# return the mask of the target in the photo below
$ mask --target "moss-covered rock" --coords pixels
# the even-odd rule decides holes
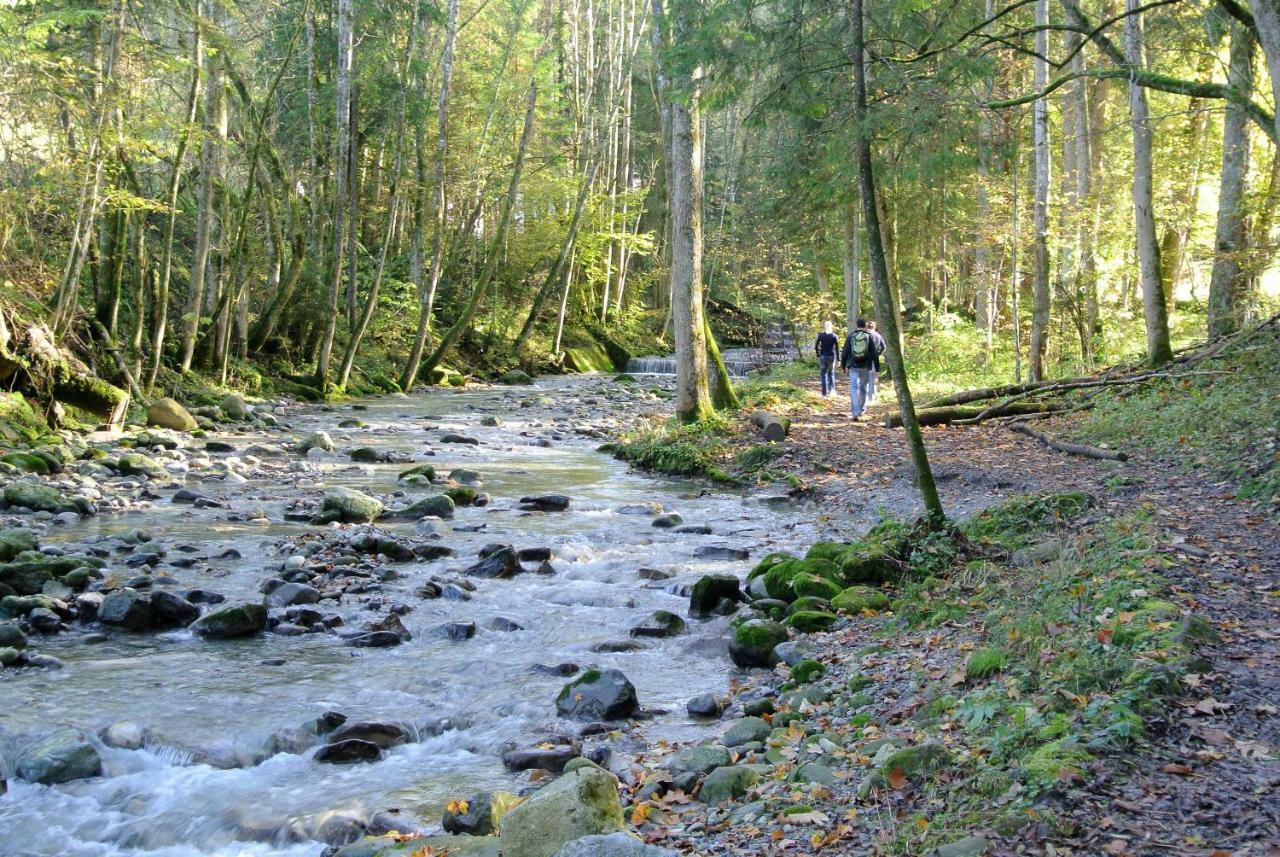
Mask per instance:
[[[814,543],[807,551],[805,555],[805,559],[825,559],[838,565],[852,545],[844,543],[822,541]]]
[[[444,519],[452,519],[455,512],[455,505],[452,499],[445,494],[438,494],[420,499],[403,509],[394,510],[384,516],[389,519],[400,520],[418,520],[425,517],[436,517]]]
[[[533,383],[533,379],[528,373],[518,369],[512,369],[502,375],[499,379],[500,383],[507,385],[524,385]]]
[[[157,426],[179,431],[192,431],[198,428],[196,420],[182,405],[172,398],[166,397],[156,401],[148,408],[146,417],[147,425]]]
[[[25,551],[37,551],[38,543],[33,533],[23,529],[5,528],[0,530],[0,561],[7,562]]]
[[[794,582],[802,577],[806,580],[815,577],[826,579],[837,585],[837,592],[842,582],[842,577],[838,568],[831,562],[821,559],[793,559],[778,563],[764,573],[764,586],[769,597],[791,602],[798,596],[794,588]]]
[[[84,733],[73,729],[62,729],[23,750],[19,757],[16,770],[19,777],[25,780],[46,785],[50,785],[98,776],[102,769],[102,760],[96,749]]]
[[[777,661],[774,648],[787,640],[787,632],[784,626],[775,621],[764,619],[754,619],[742,623],[735,630],[730,646],[730,657],[735,665],[746,668],[753,667],[771,668]]]
[[[79,512],[80,508],[72,499],[67,497],[55,488],[41,484],[29,482],[14,482],[4,486],[4,500],[11,506],[38,511],[46,511],[56,513],[69,512]]]
[[[774,552],[766,555],[755,565],[749,575],[749,579],[753,579],[756,577],[764,574],[776,566],[787,561],[797,559],[793,555],[783,552]]]
[[[0,392],[0,438],[11,443],[22,442],[32,442],[48,432],[49,428],[42,417],[20,393]]]
[[[200,617],[191,625],[191,629],[200,636],[209,639],[221,639],[245,636],[260,632],[265,628],[267,611],[264,605],[252,603],[225,607]]]
[[[786,615],[807,611],[817,611],[830,612],[831,608],[831,603],[827,599],[813,596],[805,596],[799,598],[788,607],[786,611]]]
[[[0,462],[10,465],[20,472],[41,475],[47,475],[51,473],[52,469],[48,461],[41,456],[25,452],[12,452],[0,457]]]
[[[403,471],[398,475],[398,479],[402,480],[409,477],[418,476],[425,477],[428,482],[434,481],[436,477],[436,470],[431,464],[420,464]]]
[[[699,799],[706,803],[717,804],[744,796],[752,786],[759,782],[766,770],[765,766],[753,765],[737,765],[716,768],[707,775],[698,794]]]
[[[801,574],[793,578],[791,585],[793,591],[796,595],[798,600],[806,598],[816,598],[829,601],[834,598],[842,591],[840,586],[827,578],[811,574]]]
[[[862,585],[854,585],[843,590],[830,602],[833,608],[851,613],[860,613],[865,610],[874,610],[879,611],[887,609],[891,603],[888,596],[876,589]]]
[[[659,766],[673,773],[687,773],[706,774],[718,767],[732,765],[730,750],[725,745],[702,745],[684,748],[667,757]]]
[[[786,619],[786,623],[801,633],[810,633],[828,630],[839,618],[833,613],[818,611],[801,611],[790,616]]]
[[[800,684],[807,684],[825,673],[825,666],[819,662],[811,658],[805,658],[791,668],[791,676],[794,681]]]
[[[736,576],[725,574],[709,574],[702,577],[694,584],[690,596],[689,614],[696,618],[704,618],[713,615],[723,598],[735,603],[741,599],[740,582]]]
[[[320,517],[350,523],[367,523],[375,520],[384,512],[384,506],[380,501],[361,492],[345,487],[334,487],[327,491],[322,502]]]
[[[583,720],[611,720],[629,717],[638,712],[639,704],[634,686],[621,671],[614,669],[589,670],[577,679],[564,686],[556,700],[557,712],[563,716]]]
[[[873,789],[882,788],[897,771],[912,782],[921,781],[931,774],[949,767],[954,762],[950,751],[938,742],[928,741],[924,743],[904,748],[897,748],[890,744],[884,744],[873,760],[873,770],[859,785],[859,796],[865,798]]]
[[[117,463],[117,468],[120,473],[126,475],[141,475],[149,478],[167,475],[165,468],[153,458],[141,453],[132,452],[121,455]]]
[[[593,343],[578,347],[565,349],[564,366],[566,370],[578,373],[607,372],[614,371],[615,367],[606,350],[602,346]]]
[[[618,796],[616,779],[606,771],[590,768],[580,768],[560,777],[508,812],[500,821],[501,852],[512,857],[551,857],[567,843],[585,836],[620,832],[626,829]]]

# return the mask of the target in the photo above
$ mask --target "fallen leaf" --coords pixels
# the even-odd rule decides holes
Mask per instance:
[[[907,785],[908,779],[904,772],[898,768],[892,768],[887,777],[887,781],[891,788],[896,791],[902,789]]]
[[[1112,840],[1102,847],[1102,851],[1108,854],[1117,855],[1123,854],[1128,848],[1128,841],[1117,838]]]
[[[1098,630],[1095,636],[1098,642],[1103,645],[1110,645],[1113,637],[1113,629],[1107,628]]]
[[[1168,774],[1187,775],[1192,773],[1192,768],[1188,765],[1177,763],[1169,763],[1161,767],[1161,771]]]

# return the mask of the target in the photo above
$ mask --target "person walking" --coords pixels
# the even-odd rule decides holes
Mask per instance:
[[[867,328],[875,346],[875,358],[873,370],[869,377],[870,382],[867,400],[869,404],[875,401],[878,383],[878,379],[881,369],[880,358],[884,353],[886,346],[883,336],[879,334],[874,320],[868,320]]]
[[[850,417],[854,420],[860,419],[866,408],[871,375],[877,359],[874,341],[866,327],[866,321],[858,318],[855,330],[850,333],[846,339],[841,354],[841,369],[850,379]]]
[[[838,338],[833,332],[832,322],[826,321],[822,332],[818,334],[815,344],[815,352],[819,361],[821,393],[823,397],[828,397],[835,390],[835,379],[834,370],[839,342]]]

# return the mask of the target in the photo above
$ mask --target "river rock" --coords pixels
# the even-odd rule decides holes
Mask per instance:
[[[225,607],[202,616],[191,625],[192,630],[200,636],[209,639],[220,639],[251,635],[260,632],[265,628],[267,612],[264,605],[251,603]]]
[[[686,631],[686,624],[682,618],[675,614],[664,610],[657,610],[642,623],[632,628],[630,632],[632,637],[667,637],[680,635]]]
[[[502,546],[463,571],[470,576],[485,578],[499,578],[504,579],[512,577],[519,573],[521,568],[517,554],[511,546]]]
[[[32,629],[43,634],[56,634],[62,629],[62,623],[60,617],[50,609],[41,607],[34,609],[28,614],[27,621]]]
[[[103,728],[99,737],[106,746],[119,749],[130,750],[138,750],[143,746],[146,736],[144,728],[139,724],[133,721],[121,721]]]
[[[98,776],[102,769],[102,760],[97,750],[84,733],[74,729],[62,729],[24,749],[19,756],[16,768],[17,775],[26,781],[49,785]]]
[[[367,721],[346,721],[331,730],[326,739],[329,744],[334,744],[349,740],[358,740],[372,743],[382,749],[389,749],[412,741],[412,736],[408,729],[396,723],[365,720]]]
[[[743,623],[736,628],[729,646],[731,659],[735,665],[746,668],[753,667],[772,668],[776,662],[774,648],[787,640],[787,629],[776,621],[762,619],[754,619]]]
[[[21,629],[14,623],[0,623],[0,647],[5,647],[17,650],[25,649],[28,645],[28,641],[26,636]]]
[[[489,836],[494,830],[492,815],[492,794],[488,792],[477,792],[464,802],[465,811],[451,803],[444,813],[442,819],[442,826],[446,833],[476,836]]]
[[[404,642],[398,634],[388,631],[373,631],[355,635],[346,641],[352,647],[369,648],[383,648],[397,646]]]
[[[727,747],[735,747],[754,742],[763,742],[768,738],[771,732],[771,725],[761,717],[744,717],[733,724],[720,739],[720,743]]]
[[[369,630],[373,632],[388,632],[396,634],[402,641],[407,642],[412,640],[412,634],[404,624],[398,615],[394,613],[391,613],[382,619],[369,625]]]
[[[474,445],[479,445],[480,441],[474,438],[455,433],[446,433],[440,439],[441,443],[451,444]]]
[[[739,579],[731,574],[709,574],[701,577],[694,585],[690,595],[689,615],[695,618],[706,618],[722,612],[721,601],[727,599],[732,605],[743,599]]]
[[[731,752],[727,747],[718,745],[704,745],[684,748],[670,755],[660,763],[659,767],[676,774],[682,773],[707,774],[716,768],[732,764]]]
[[[639,705],[634,686],[621,671],[614,669],[589,670],[576,680],[566,685],[557,697],[556,705],[559,715],[580,720],[612,720],[630,717],[638,711]]]
[[[475,636],[477,628],[474,622],[452,622],[440,625],[435,630],[436,635],[443,638],[458,641],[469,640]]]
[[[296,582],[287,582],[275,588],[264,597],[264,604],[269,608],[275,608],[318,603],[322,594],[314,587]]]
[[[79,507],[55,488],[46,485],[28,482],[13,482],[5,486],[3,496],[5,501],[9,506],[29,509],[33,511],[45,511],[55,513],[79,511]]]
[[[128,588],[113,591],[106,595],[98,609],[97,620],[105,625],[120,627],[132,631],[142,631],[150,628],[154,620],[154,615],[150,595]]]
[[[38,543],[33,533],[26,530],[9,528],[11,529],[0,529],[0,562],[8,562],[23,552],[36,550]]]
[[[449,479],[463,485],[479,486],[483,484],[482,477],[478,471],[464,468],[455,468],[449,472]]]
[[[529,374],[519,369],[513,369],[500,376],[499,381],[505,385],[525,385],[530,384],[534,381]]]
[[[172,398],[166,397],[158,400],[149,407],[146,416],[147,426],[157,426],[174,430],[187,432],[196,430],[198,425],[194,417],[180,404]]]
[[[317,751],[314,758],[317,762],[333,764],[349,764],[375,762],[382,758],[383,751],[377,744],[367,741],[352,739],[321,746]]]
[[[393,520],[417,520],[427,517],[435,517],[445,519],[453,519],[456,507],[452,499],[446,495],[440,494],[423,498],[404,508],[392,511],[384,517]]]
[[[543,546],[530,547],[522,548],[517,551],[517,558],[522,562],[544,562],[550,560],[552,556],[552,552],[551,548]]]
[[[616,780],[611,774],[598,768],[584,767],[566,774],[554,781],[508,812],[500,822],[502,853],[514,857],[551,857],[567,843],[587,836],[620,832],[626,829],[618,797]]]
[[[199,608],[178,594],[167,590],[156,590],[151,595],[151,605],[154,617],[154,623],[156,627],[168,628],[185,627],[189,625],[199,617]]]
[[[571,501],[569,497],[559,494],[546,494],[540,495],[527,496],[520,499],[520,504],[525,510],[555,512],[567,510]]]
[[[677,513],[672,512],[658,516],[652,522],[651,526],[661,529],[671,529],[678,526],[683,523],[683,518]]]
[[[303,455],[313,449],[319,449],[326,452],[331,452],[335,449],[335,445],[330,435],[324,431],[314,431],[305,436],[297,445],[297,451]]]
[[[505,617],[494,617],[486,622],[484,626],[487,630],[502,632],[512,632],[526,630],[524,626],[515,621]],[[4,644],[1,640],[0,644]]]
[[[237,393],[230,393],[223,398],[218,406],[221,411],[227,418],[237,421],[243,421],[249,416],[248,407],[243,397]]]
[[[503,764],[510,770],[517,771],[540,769],[557,773],[562,772],[568,762],[580,755],[572,746],[563,746],[539,747],[512,750],[504,753],[502,757]]]
[[[747,765],[718,767],[709,773],[703,783],[698,796],[700,800],[706,803],[716,804],[744,796],[751,787],[761,779],[763,766]]]
[[[726,545],[704,545],[695,549],[694,556],[702,559],[717,560],[739,561],[748,559],[750,555],[749,550]]]
[[[645,844],[630,834],[620,832],[611,834],[583,837],[568,843],[556,853],[553,857],[679,857],[679,851]]]
[[[376,520],[383,512],[385,507],[380,501],[361,492],[345,487],[334,487],[327,490],[323,500],[320,517],[350,523],[367,523]]]
[[[705,693],[689,699],[686,704],[686,711],[690,716],[702,718],[719,718],[724,711],[725,703],[722,698],[713,693]]]

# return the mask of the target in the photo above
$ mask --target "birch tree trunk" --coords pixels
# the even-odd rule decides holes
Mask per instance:
[[[857,204],[852,202],[843,208],[842,227],[842,270],[845,300],[845,326],[848,331],[854,330],[860,311],[861,296],[860,291],[861,272],[860,267],[860,221]]]
[[[1033,381],[1043,380],[1045,376],[1051,307],[1050,276],[1048,237],[1048,217],[1050,186],[1050,165],[1048,103],[1044,97],[1034,101],[1032,119],[1034,170],[1034,193],[1033,224],[1034,254],[1033,307],[1031,337],[1029,353],[1029,378]],[[1039,92],[1046,86],[1048,75],[1048,0],[1036,0],[1035,21],[1038,28],[1035,39],[1037,57],[1034,62],[1034,86]]]
[[[930,524],[940,527],[946,520],[928,459],[907,378],[900,337],[899,312],[892,295],[876,203],[876,194],[869,137],[867,131],[866,66],[858,61],[855,65],[854,109],[857,128],[856,151],[873,292],[878,316],[886,344],[886,356],[894,384],[903,426],[907,434],[917,483]],[[856,56],[861,56],[865,46],[863,0],[851,0],[853,39]]]
[[[670,214],[672,222],[672,242],[671,283],[676,364],[676,416],[687,423],[710,417],[712,409],[708,388],[705,325],[703,315],[701,210],[702,206],[702,145],[698,91],[701,70],[696,68],[679,74],[679,86],[671,86],[671,163]],[[681,45],[696,25],[699,0],[674,0],[672,7],[672,44]]]
[[[1154,219],[1152,142],[1145,88],[1130,80],[1129,94],[1134,156],[1133,196],[1140,278],[1148,347],[1148,362],[1155,367],[1172,360],[1165,300],[1160,278],[1159,246]],[[1139,0],[1126,0],[1125,39],[1126,59],[1133,69],[1143,68],[1143,51],[1142,18],[1138,10]]]
[[[1247,277],[1243,270],[1242,259],[1247,239],[1246,215],[1244,200],[1249,164],[1248,116],[1237,104],[1228,103],[1224,120],[1219,202],[1209,297],[1208,336],[1214,338],[1231,333],[1239,328],[1241,320],[1241,299]],[[1232,26],[1228,84],[1247,95],[1252,92],[1254,36],[1238,22]]]
[[[351,103],[351,78],[354,47],[352,14],[353,0],[337,0],[337,68],[335,121],[337,142],[335,161],[333,224],[333,244],[322,338],[315,371],[316,385],[322,392],[327,392],[332,351],[335,337],[343,272],[344,253],[346,236],[345,221],[350,180],[348,175],[349,165]]]

